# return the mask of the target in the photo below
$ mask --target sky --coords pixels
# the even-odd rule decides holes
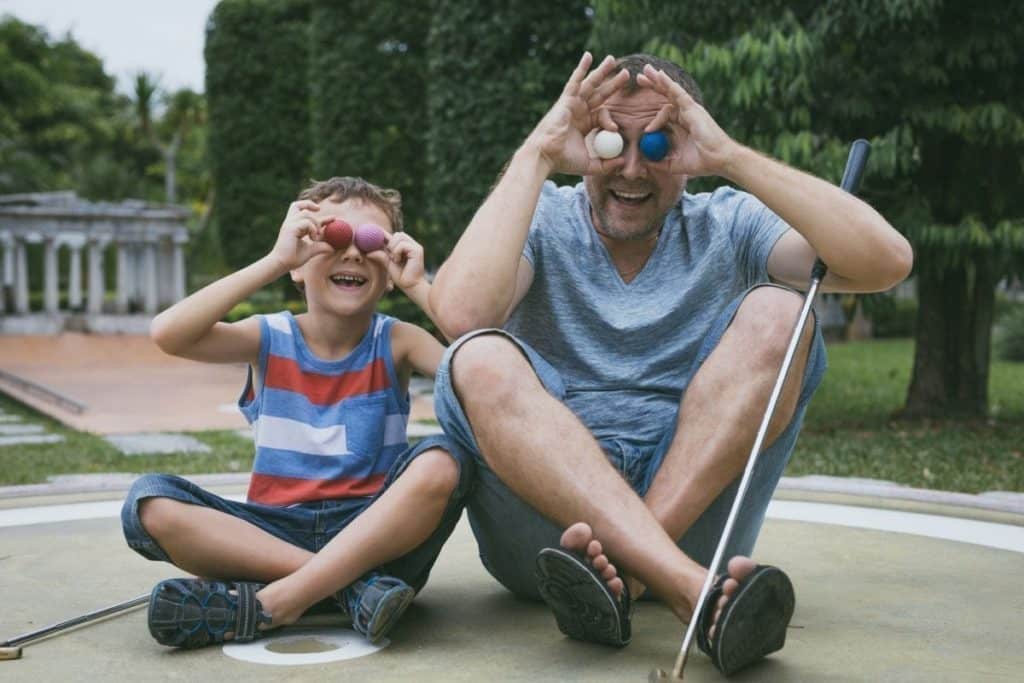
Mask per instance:
[[[185,87],[201,92],[204,88],[205,65],[203,55],[206,20],[219,0],[0,0],[0,14],[10,14],[22,21],[43,27],[53,39],[60,39],[69,32],[81,46],[100,57],[108,74],[117,78],[119,92],[131,93],[131,83],[135,72],[143,71],[159,77],[159,86],[169,91]]]

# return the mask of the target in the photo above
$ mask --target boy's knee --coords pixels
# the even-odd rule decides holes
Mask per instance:
[[[439,448],[435,448],[426,451],[419,455],[410,465],[406,473],[414,476],[420,489],[424,491],[428,496],[448,499],[458,486],[460,473],[458,465],[447,451]]]
[[[177,519],[183,503],[166,497],[149,497],[138,501],[138,511],[139,521],[144,530],[154,539],[165,538],[173,533]]]

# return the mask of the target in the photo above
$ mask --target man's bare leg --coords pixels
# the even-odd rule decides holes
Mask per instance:
[[[421,453],[378,499],[316,554],[294,546],[240,519],[218,511],[165,498],[148,498],[140,503],[140,519],[147,530],[168,554],[175,565],[197,575],[216,577],[244,577],[269,584],[256,593],[264,609],[273,618],[272,627],[293,623],[309,607],[351,583],[368,571],[413,550],[429,538],[440,522],[451,495],[458,482],[458,470],[452,458],[440,449]],[[411,517],[409,509],[417,510]]]
[[[698,596],[706,571],[683,554],[640,498],[608,463],[604,453],[584,425],[560,402],[547,393],[523,354],[509,341],[499,335],[484,335],[469,340],[456,352],[452,366],[452,381],[472,428],[482,455],[495,474],[517,495],[541,513],[565,528],[585,519],[606,550],[627,573],[642,580],[684,620],[688,619]],[[549,457],[556,449],[558,457]]]

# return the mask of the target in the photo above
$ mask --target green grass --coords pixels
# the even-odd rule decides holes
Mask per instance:
[[[790,476],[817,474],[882,479],[916,487],[971,492],[994,490],[1024,491],[1024,363],[993,362],[990,375],[990,419],[977,421],[908,421],[892,419],[905,400],[913,358],[912,341],[902,339],[835,344],[829,347],[829,370],[808,410],[804,428],[786,473]]]
[[[911,340],[884,340],[830,345],[829,354],[830,368],[808,411],[804,429],[786,474],[792,476],[815,474],[882,479],[916,487],[969,492],[1000,490],[1024,492],[1024,363],[994,362],[991,370],[990,393],[991,419],[980,421],[909,422],[891,418],[904,402],[913,356]],[[0,485],[44,482],[49,475],[74,473],[159,471],[183,474],[250,470],[253,455],[251,441],[230,431],[199,432],[192,435],[213,447],[209,454],[182,453],[153,456],[125,456],[99,437],[71,430],[0,394],[0,408],[9,413],[17,413],[66,437],[62,443],[0,447]]]

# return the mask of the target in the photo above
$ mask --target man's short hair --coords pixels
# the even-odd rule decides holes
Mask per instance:
[[[402,232],[403,222],[400,191],[394,189],[382,188],[361,178],[360,177],[344,177],[334,177],[321,181],[313,181],[312,185],[299,193],[298,200],[307,199],[318,203],[328,198],[339,203],[352,199],[359,199],[380,209],[388,218],[393,232]]]
[[[704,106],[702,93],[695,79],[681,67],[673,62],[646,53],[636,53],[616,59],[616,71],[627,70],[631,76],[629,82],[625,87],[625,92],[630,93],[639,88],[637,81],[637,75],[643,72],[644,66],[649,64],[654,68],[662,71],[678,84],[700,105]]]

